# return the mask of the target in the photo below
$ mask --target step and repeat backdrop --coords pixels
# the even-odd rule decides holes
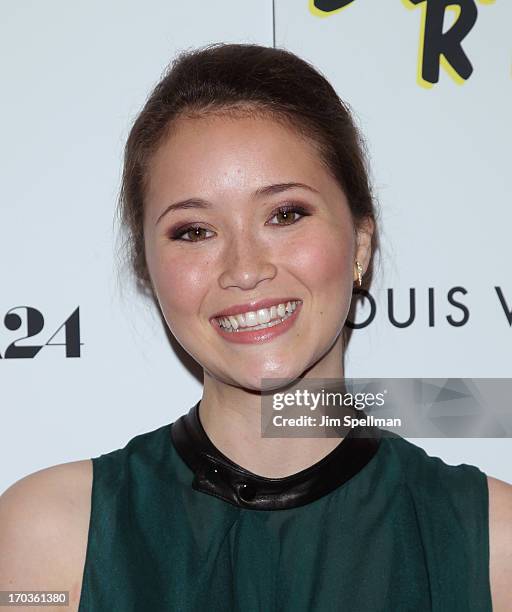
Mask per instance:
[[[201,398],[201,373],[169,342],[153,304],[138,294],[118,257],[119,242],[115,210],[120,181],[123,147],[133,119],[172,58],[181,50],[215,42],[248,42],[287,48],[319,67],[353,111],[367,142],[380,213],[381,251],[371,292],[354,313],[355,328],[346,357],[347,377],[512,378],[511,168],[512,48],[512,4],[504,0],[244,0],[183,2],[178,0],[120,1],[21,0],[0,3],[1,123],[0,286],[0,400],[1,404],[0,491],[26,474],[53,464],[92,457],[125,445],[131,437],[175,420]],[[499,478],[512,482],[512,448],[509,438],[428,438],[411,440],[451,464],[470,463]]]

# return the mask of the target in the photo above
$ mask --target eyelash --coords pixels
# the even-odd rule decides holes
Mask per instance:
[[[270,225],[282,225],[284,226],[293,225],[298,222],[302,218],[310,215],[306,208],[300,205],[284,205],[275,210],[270,219],[281,213],[297,213],[302,216],[291,223],[279,224],[281,223],[274,223]],[[192,231],[198,229],[206,229],[198,225],[192,225],[172,230],[169,236],[170,240],[175,240],[187,242],[200,242],[204,240],[208,240],[210,238],[206,238],[197,240],[184,239],[181,237]]]

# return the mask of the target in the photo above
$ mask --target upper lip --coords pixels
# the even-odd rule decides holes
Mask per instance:
[[[243,304],[236,304],[214,314],[211,318],[216,318],[231,315],[235,315],[250,311],[255,311],[259,309],[266,308],[282,303],[286,304],[293,301],[300,301],[300,298],[294,297],[287,297],[283,298],[268,298],[250,302]]]

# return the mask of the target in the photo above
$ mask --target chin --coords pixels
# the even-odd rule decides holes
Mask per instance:
[[[246,372],[240,374],[237,381],[239,385],[251,390],[259,391],[276,390],[283,387],[283,378],[286,385],[290,384],[299,378],[304,370],[289,363],[286,363],[276,367],[255,369],[251,371],[250,375]],[[261,380],[264,379],[264,384]],[[276,379],[275,382],[271,379]]]

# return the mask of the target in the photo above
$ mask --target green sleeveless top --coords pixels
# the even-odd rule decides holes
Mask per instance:
[[[208,439],[198,417],[199,401],[185,417],[129,440],[125,447],[93,458],[93,480],[90,521],[79,612],[240,611],[246,612],[301,611],[400,612],[492,612],[489,572],[488,495],[486,475],[473,465],[451,466],[390,431],[371,427],[372,440],[361,428],[353,428],[333,451],[312,467],[286,478],[272,479],[254,475],[226,458]]]

